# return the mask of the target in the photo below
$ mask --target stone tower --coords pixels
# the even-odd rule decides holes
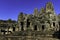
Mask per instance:
[[[50,2],[49,1],[46,5],[46,12],[50,12],[53,13],[54,11],[53,4]]]
[[[38,9],[36,7],[34,11],[34,16],[38,16]]]
[[[24,15],[22,11],[18,16],[18,20],[17,25],[19,26],[17,26],[19,31],[24,30]]]
[[[40,11],[40,14],[45,13],[45,8],[43,6]]]
[[[50,22],[50,28],[56,31],[58,28],[58,22],[56,14],[54,12],[54,8],[52,3],[50,2],[49,1],[46,5],[46,12],[48,19]]]

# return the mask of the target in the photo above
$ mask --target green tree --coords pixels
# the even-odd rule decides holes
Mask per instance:
[[[11,23],[13,21],[10,19],[8,19],[8,22]]]

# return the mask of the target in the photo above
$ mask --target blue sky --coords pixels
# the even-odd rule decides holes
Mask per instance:
[[[54,7],[55,13],[58,14],[60,13],[60,0],[0,0],[0,19],[5,20],[12,18],[10,19],[15,20],[17,20],[18,16],[19,13],[22,12],[26,13],[27,14],[32,14],[34,12],[34,8],[38,8],[39,11],[41,8],[41,7],[45,7],[46,3],[48,2],[52,2]]]

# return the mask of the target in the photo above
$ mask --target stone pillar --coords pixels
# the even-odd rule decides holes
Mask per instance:
[[[30,26],[31,30],[34,30],[32,23],[30,23]]]
[[[20,32],[21,30],[21,23],[18,24],[19,30]]]
[[[55,28],[56,26],[56,31],[59,31],[59,25],[57,21],[56,20],[56,24]]]
[[[15,31],[19,31],[19,28],[18,25],[15,29]]]
[[[24,31],[27,30],[26,24],[27,25],[25,21],[24,24]]]
[[[53,28],[53,23],[51,19],[50,22],[50,27]]]
[[[39,26],[37,26],[37,31],[39,31]]]
[[[42,31],[42,25],[40,23],[39,27],[39,31]]]

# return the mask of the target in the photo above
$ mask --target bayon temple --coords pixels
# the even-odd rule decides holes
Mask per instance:
[[[42,7],[39,11],[36,7],[34,10],[34,13],[32,14],[24,14],[23,12],[19,13],[17,21],[11,20],[12,19],[6,20],[0,20],[0,35],[5,35],[9,34],[10,36],[10,34],[15,35],[25,36],[28,35],[32,36],[33,35],[37,36],[42,35],[48,35],[52,36],[50,35],[55,34],[53,33],[60,30],[60,15],[56,15],[56,13],[55,13],[53,4],[51,2],[47,2],[49,3],[46,3],[45,7]]]

